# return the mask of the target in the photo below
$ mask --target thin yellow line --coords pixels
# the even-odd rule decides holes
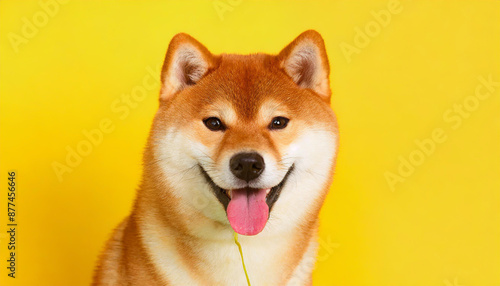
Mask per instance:
[[[241,257],[243,267],[246,278],[248,285],[248,286],[252,286],[251,285],[248,274],[246,268],[244,260],[241,246],[239,242],[238,241],[238,236],[236,232],[234,232],[234,238],[235,242],[238,247]]]

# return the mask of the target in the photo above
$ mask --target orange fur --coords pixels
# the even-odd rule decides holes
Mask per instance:
[[[223,275],[214,275],[214,267],[227,267],[224,263],[212,265],[216,262],[225,261],[232,266],[237,249],[231,250],[232,243],[231,228],[226,221],[207,216],[207,208],[222,209],[211,193],[201,194],[188,189],[179,189],[175,173],[166,176],[163,164],[178,154],[163,158],[163,141],[166,136],[177,138],[175,132],[182,133],[183,138],[208,150],[207,158],[215,169],[219,168],[231,154],[243,150],[253,150],[267,154],[279,163],[293,144],[306,132],[323,132],[333,139],[330,151],[333,155],[325,170],[311,204],[307,206],[297,225],[273,233],[272,228],[281,228],[271,209],[269,224],[261,235],[241,238],[243,250],[258,249],[268,241],[278,241],[280,246],[270,250],[272,266],[265,270],[253,261],[248,261],[251,279],[259,279],[277,285],[286,285],[297,271],[309,247],[314,251],[319,212],[331,182],[338,139],[336,118],[330,108],[329,67],[323,40],[316,31],[306,31],[277,55],[258,54],[246,55],[223,54],[214,56],[205,47],[188,35],[180,34],[173,38],[168,49],[162,72],[163,85],[160,97],[160,106],[154,120],[144,155],[144,172],[131,215],[118,226],[101,256],[94,276],[93,285],[175,285],[189,280],[200,285],[222,285],[226,275],[236,275],[234,269],[241,269],[241,264],[222,271]],[[211,116],[223,117],[228,128],[225,132],[210,132],[200,121]],[[269,120],[277,114],[286,114],[291,120],[286,130],[276,132],[268,130]],[[183,196],[193,191],[193,199],[208,203],[199,210],[187,204]],[[158,246],[158,250],[173,254],[171,265],[168,259],[160,261],[151,245]],[[219,243],[224,250],[224,256],[219,257],[216,251],[211,257],[209,248]],[[164,273],[170,266],[180,270],[179,276]],[[181,180],[201,180],[195,175],[191,176],[195,167]],[[280,205],[280,197],[276,204],[277,212],[286,212],[286,206]],[[301,281],[305,285],[312,284],[311,277],[308,273]],[[303,45],[308,45],[301,53],[293,54]],[[255,272],[260,270],[265,277],[256,277]],[[284,166],[278,164],[277,170],[284,170]]]

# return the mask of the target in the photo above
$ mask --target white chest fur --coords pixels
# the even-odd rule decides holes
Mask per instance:
[[[232,232],[228,232],[227,240],[202,241],[196,249],[180,249],[174,237],[167,228],[152,228],[142,225],[143,241],[149,254],[157,267],[156,269],[165,280],[174,285],[247,285],[240,255],[238,248],[233,239]],[[251,284],[256,286],[265,285],[283,285],[288,272],[286,268],[289,264],[287,260],[293,250],[291,241],[283,238],[283,236],[275,237],[248,237],[240,236],[239,240],[242,246],[244,258]],[[314,258],[316,253],[316,242],[311,242],[300,263],[294,270],[288,285],[303,285],[309,280],[312,271]],[[195,271],[193,271],[193,265],[188,265],[189,261],[183,259],[183,251],[191,251],[197,256]]]

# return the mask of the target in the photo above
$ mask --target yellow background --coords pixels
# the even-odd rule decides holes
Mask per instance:
[[[178,32],[188,32],[215,53],[277,52],[305,29],[316,29],[324,36],[332,68],[333,106],[339,118],[341,137],[337,169],[331,193],[321,215],[321,236],[323,244],[314,276],[314,285],[356,285],[377,286],[436,285],[491,286],[500,284],[500,94],[498,86],[455,130],[443,117],[446,112],[475,94],[479,75],[500,82],[500,1],[401,1],[402,12],[392,15],[390,23],[369,38],[369,43],[348,59],[341,50],[342,44],[355,46],[356,27],[363,30],[390,1],[176,1],[73,1],[59,5],[59,10],[15,51],[10,39],[13,33],[23,37],[23,17],[32,22],[43,10],[38,1],[0,1],[0,176],[3,187],[0,193],[1,228],[0,243],[0,285],[88,285],[97,256],[111,230],[129,211],[141,173],[141,154],[157,104],[158,86],[148,91],[147,96],[122,120],[110,105],[141,85],[144,78],[162,62],[169,40]],[[6,277],[6,225],[7,169],[18,171],[18,279]],[[65,163],[67,145],[74,149],[84,139],[83,130],[97,129],[102,118],[109,118],[115,127],[91,153],[59,181],[52,167],[54,161]],[[418,148],[415,141],[431,138],[434,128],[441,128],[447,137],[405,180],[391,189],[385,177],[386,172],[397,174],[401,155],[406,159]],[[229,9],[218,13],[214,5]]]

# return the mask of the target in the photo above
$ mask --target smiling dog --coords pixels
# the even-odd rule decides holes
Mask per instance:
[[[311,285],[311,274],[317,251],[318,214],[331,184],[337,150],[338,135],[336,118],[330,107],[329,65],[323,40],[318,32],[310,30],[301,34],[277,55],[260,54],[242,55],[229,54],[213,55],[200,43],[187,34],[178,34],[171,40],[161,74],[162,85],[159,108],[156,114],[145,151],[143,176],[131,214],[116,228],[101,257],[95,273],[93,285],[247,285],[238,249],[233,240],[233,231],[239,233],[250,280],[253,285]]]

